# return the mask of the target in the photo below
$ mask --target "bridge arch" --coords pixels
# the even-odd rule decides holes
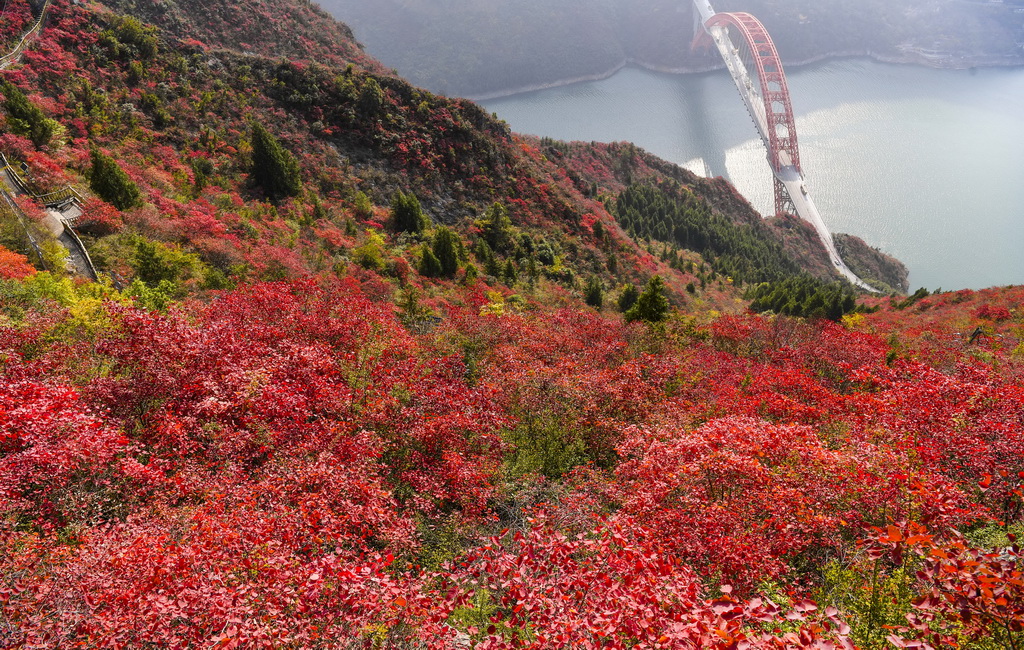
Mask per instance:
[[[733,46],[744,49],[741,56],[748,69],[756,70],[759,89],[749,88],[760,100],[757,110],[763,110],[763,123],[768,141],[769,161],[776,175],[789,166],[802,176],[797,133],[787,81],[778,52],[767,30],[757,18],[746,12],[716,13],[706,23],[705,28],[719,27],[727,29]],[[793,212],[792,202],[785,188],[777,178],[775,187],[776,213]]]

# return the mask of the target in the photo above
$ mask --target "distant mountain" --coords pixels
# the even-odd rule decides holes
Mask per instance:
[[[660,70],[699,70],[718,64],[717,60],[689,50],[693,26],[692,3],[682,0],[447,0],[440,2],[429,0],[321,0],[322,7],[349,22],[370,52],[414,83],[444,94],[482,97],[607,73],[628,60]],[[976,65],[1024,63],[1024,14],[1014,12],[1020,2],[960,2],[949,0],[796,0],[779,3],[768,0],[721,0],[714,5],[720,11],[749,11],[762,20],[771,32],[786,63],[801,62],[835,54],[870,54],[882,59],[961,67]]]

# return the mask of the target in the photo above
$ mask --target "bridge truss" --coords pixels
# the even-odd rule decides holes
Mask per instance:
[[[776,215],[797,214],[814,226],[835,269],[857,287],[870,291],[876,291],[856,275],[841,259],[830,232],[811,198],[806,185],[800,159],[797,133],[787,80],[776,48],[768,32],[760,21],[748,12],[716,13],[708,0],[694,0],[696,28],[693,48],[713,44],[718,50],[756,126],[768,152],[768,161],[773,172]]]
[[[767,140],[770,164],[776,173],[784,167],[791,166],[802,175],[796,127],[788,86],[779,55],[767,31],[757,18],[747,13],[719,13],[712,18],[709,27],[725,28],[731,35],[730,41],[742,60],[746,70],[756,70],[760,99],[759,109],[764,111],[763,124],[756,118],[763,137]],[[777,214],[796,211],[784,183],[775,178],[775,205]]]

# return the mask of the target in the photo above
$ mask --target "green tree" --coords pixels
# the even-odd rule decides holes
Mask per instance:
[[[442,265],[438,258],[430,248],[424,247],[422,251],[422,256],[419,269],[421,274],[426,277],[439,277],[442,273]]]
[[[440,267],[440,275],[447,277],[454,277],[458,270],[459,262],[458,256],[459,242],[457,236],[447,227],[442,226],[436,230],[432,243],[432,251],[439,263]]]
[[[625,286],[620,293],[617,303],[619,311],[624,313],[634,306],[639,296],[639,293],[635,285],[631,283]]]
[[[4,96],[4,108],[8,115],[8,124],[11,130],[15,133],[29,138],[37,148],[48,144],[59,128],[59,124],[54,120],[47,118],[44,112],[27,98],[22,91],[7,80],[0,80],[0,91]]]
[[[358,106],[361,112],[370,116],[375,116],[380,112],[384,105],[385,99],[384,92],[375,78],[369,77],[363,84],[359,95]]]
[[[505,265],[502,273],[508,285],[514,285],[518,280],[518,270],[512,259],[508,259]]]
[[[354,205],[354,214],[359,218],[363,220],[369,220],[373,215],[373,205],[368,195],[362,191],[358,191],[355,195],[353,203]]]
[[[138,205],[141,201],[141,194],[138,187],[112,158],[94,148],[91,152],[91,162],[90,187],[98,196],[120,210],[125,210]]]
[[[293,155],[282,147],[276,138],[260,124],[254,123],[251,128],[252,148],[252,163],[251,172],[253,180],[273,199],[295,196],[300,192],[302,186],[299,167]]]
[[[487,211],[483,225],[483,236],[493,251],[501,253],[506,252],[512,242],[512,226],[507,209],[504,204],[495,202]]]
[[[604,294],[603,284],[600,279],[596,275],[592,275],[588,280],[585,287],[584,295],[586,304],[599,309],[603,308]]]
[[[665,292],[664,282],[660,276],[654,275],[649,281],[645,289],[637,299],[635,304],[625,313],[626,322],[631,322],[639,320],[653,323],[665,320],[669,312],[669,304]]]
[[[413,193],[405,194],[399,191],[391,202],[391,213],[392,225],[395,230],[401,232],[420,233],[428,226],[428,219],[423,213],[419,200]]]

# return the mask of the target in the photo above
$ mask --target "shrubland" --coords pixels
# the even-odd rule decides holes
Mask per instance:
[[[302,2],[83,4],[56,0],[38,43],[2,77],[58,129],[40,144],[4,125],[0,146],[40,194],[72,184],[86,195],[79,229],[102,276],[98,283],[41,268],[12,214],[5,214],[0,262],[0,643],[11,647],[640,648],[1018,647],[1022,642],[1020,570],[1024,326],[1020,288],[855,298],[792,252],[724,181],[697,179],[630,146],[543,142],[518,136],[469,102],[430,95],[385,72],[352,42],[346,29]],[[29,218],[41,209],[19,195]]]

